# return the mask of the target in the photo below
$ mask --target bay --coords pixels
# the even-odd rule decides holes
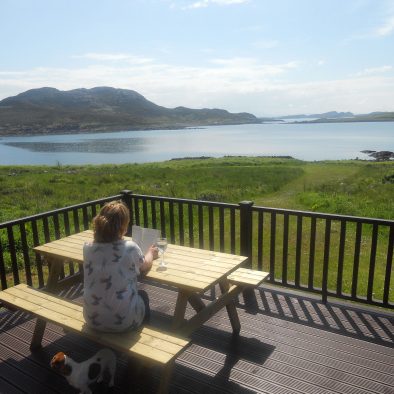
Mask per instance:
[[[362,150],[385,150],[394,151],[394,122],[368,122],[362,123],[341,123],[291,124],[287,123],[217,126],[176,130],[153,130],[74,134],[30,136],[12,136],[0,138],[0,165],[34,165],[128,163],[137,163],[162,161],[174,158],[207,156],[220,157],[227,155],[274,156],[289,156],[306,161],[352,159],[368,159],[367,155],[361,153]]]

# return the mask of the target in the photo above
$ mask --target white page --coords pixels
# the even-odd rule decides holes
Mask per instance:
[[[149,228],[146,228],[135,225],[133,225],[132,228],[132,238],[134,242],[136,242],[141,249],[144,255],[146,253],[151,245],[156,243],[158,237],[160,237],[160,230],[153,229]]]

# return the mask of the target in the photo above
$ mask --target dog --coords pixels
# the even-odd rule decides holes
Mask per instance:
[[[79,363],[75,361],[64,353],[60,352],[54,355],[50,363],[50,367],[62,374],[67,380],[70,385],[79,390],[81,394],[91,394],[92,392],[89,386],[94,383],[99,383],[103,381],[107,383],[109,388],[114,386],[114,378],[116,367],[116,356],[114,352],[109,349],[101,349],[92,357]]]

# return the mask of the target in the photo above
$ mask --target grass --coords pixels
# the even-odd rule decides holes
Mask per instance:
[[[159,163],[91,166],[0,166],[0,222],[81,202],[119,193],[123,189],[130,189],[137,193],[231,202],[238,202],[242,200],[252,200],[258,205],[370,217],[393,219],[394,211],[394,184],[384,180],[394,174],[394,162],[341,161],[337,162],[304,162],[296,160],[237,157],[215,159],[166,161]]]

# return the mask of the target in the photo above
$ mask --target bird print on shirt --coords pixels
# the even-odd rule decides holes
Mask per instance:
[[[92,274],[93,270],[93,262],[89,260],[88,264],[86,264],[86,268],[88,271],[88,276],[90,276]]]
[[[119,262],[122,256],[123,255],[118,255],[114,253],[113,255],[113,259],[112,262],[117,263]]]
[[[88,316],[89,319],[91,323],[92,324],[96,326],[102,325],[96,320],[98,318],[99,314],[96,312],[94,313],[93,314]]]
[[[105,290],[109,290],[111,288],[112,284],[112,275],[108,276],[110,277],[100,279],[100,283],[104,284],[106,285]]]
[[[122,325],[123,321],[125,318],[125,316],[122,316],[118,314],[115,314],[115,318],[117,319],[115,322],[116,325]]]
[[[100,297],[94,294],[91,295],[91,296],[93,299],[92,305],[99,305],[100,302],[103,297]]]
[[[122,300],[124,299],[124,294],[127,290],[125,289],[121,289],[123,290],[116,291],[117,299]]]

